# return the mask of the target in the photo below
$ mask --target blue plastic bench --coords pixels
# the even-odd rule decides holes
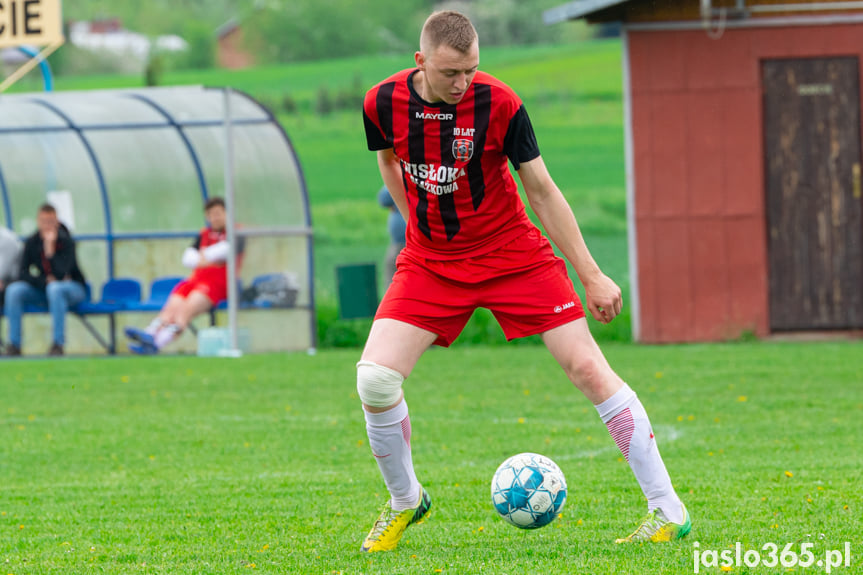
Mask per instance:
[[[79,318],[84,326],[99,343],[112,355],[116,353],[116,334],[115,313],[126,310],[140,302],[141,296],[141,285],[137,280],[129,278],[115,278],[107,281],[102,288],[101,299],[96,302],[90,301],[90,292],[88,288],[88,299],[77,306],[72,310]],[[109,319],[109,341],[105,342],[99,333],[86,318],[87,315],[107,315]]]
[[[128,306],[128,311],[160,311],[167,301],[172,291],[184,278],[176,276],[155,278],[151,284],[148,300]]]
[[[142,302],[142,286],[138,280],[131,278],[117,278],[106,281],[102,288],[100,300],[92,302],[92,289],[89,283],[85,284],[86,297],[84,301],[70,309],[71,313],[77,317],[97,342],[111,355],[116,354],[116,323],[115,314],[119,312],[159,312],[167,301],[172,291],[184,278],[177,276],[167,276],[154,279],[151,283],[149,297]],[[109,319],[109,334],[107,342],[86,317],[91,315],[107,315]],[[227,309],[227,300],[222,300],[210,310],[210,325],[216,325],[216,311]],[[48,313],[47,306],[26,305],[23,313]],[[271,273],[254,278],[253,285],[267,280]],[[242,293],[242,282],[237,279],[237,294]],[[253,304],[242,304],[243,309],[260,307]],[[197,330],[194,325],[189,325],[190,330],[196,334]]]
[[[98,302],[92,302],[92,287],[89,282],[85,284],[85,290],[86,296],[84,301],[71,308],[70,312],[78,318],[87,330],[102,347],[110,354],[114,354],[116,350],[115,323],[114,313],[126,309],[129,304],[140,301],[141,288],[140,283],[133,279],[113,279],[107,281],[103,287],[101,298]],[[108,315],[110,324],[110,334],[107,342],[86,317],[90,315]],[[48,313],[48,306],[31,305],[25,305],[23,313]]]
[[[98,314],[113,313],[124,310],[140,303],[142,290],[139,282],[134,279],[122,278],[108,280],[103,287],[100,302],[86,301],[78,305],[74,311],[83,314]]]

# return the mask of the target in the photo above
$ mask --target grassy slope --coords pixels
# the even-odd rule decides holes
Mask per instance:
[[[837,573],[863,573],[859,438],[863,432],[863,347],[855,344],[739,344],[720,346],[655,347],[605,346],[610,361],[639,393],[651,417],[667,465],[695,520],[690,539],[667,546],[617,547],[610,540],[633,527],[644,506],[641,493],[591,406],[569,386],[544,349],[524,347],[517,352],[478,348],[431,352],[422,360],[407,385],[414,430],[413,449],[419,475],[436,500],[430,521],[411,529],[397,552],[368,558],[356,550],[385,493],[369,450],[353,386],[355,351],[305,355],[248,357],[236,361],[177,358],[5,362],[0,383],[0,564],[5,574],[155,573],[460,573],[692,573],[693,542],[718,551],[739,540],[747,548],[814,540],[817,553],[852,541],[854,567]],[[487,487],[495,467],[509,454],[530,449],[557,459],[567,476],[570,492],[562,519],[539,532],[520,532],[494,516]]]

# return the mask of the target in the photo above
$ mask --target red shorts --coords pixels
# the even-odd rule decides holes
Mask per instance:
[[[405,249],[397,259],[397,272],[376,313],[376,319],[386,318],[402,321],[437,334],[436,344],[447,347],[456,339],[476,308],[483,307],[491,311],[501,326],[508,340],[541,333],[586,316],[568,275],[564,261],[556,257],[550,243],[534,228],[523,236],[485,255],[453,261],[429,260],[415,256]]]
[[[178,295],[185,298],[193,291],[198,291],[207,297],[214,306],[223,300],[227,299],[227,273],[225,267],[209,267],[198,269],[188,278],[180,282],[172,291],[172,295]]]

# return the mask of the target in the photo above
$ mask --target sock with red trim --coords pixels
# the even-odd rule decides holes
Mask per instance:
[[[600,404],[595,406],[613,439],[630,466],[648,502],[648,512],[658,507],[671,522],[682,524],[684,517],[682,505],[672,485],[669,475],[659,452],[651,425],[643,406],[635,393],[628,385],[624,384],[613,396]]]
[[[402,399],[400,403],[391,409],[381,413],[371,413],[364,410],[367,432],[371,448],[391,497],[391,505],[394,510],[399,511],[415,507],[420,493],[420,486],[413,468],[410,443],[411,431],[410,419],[406,402]]]
[[[144,330],[148,335],[154,336],[161,329],[163,325],[161,320],[158,316],[152,320],[148,326]]]
[[[183,331],[177,324],[170,324],[163,327],[154,335],[154,342],[157,348],[161,349],[176,339]]]

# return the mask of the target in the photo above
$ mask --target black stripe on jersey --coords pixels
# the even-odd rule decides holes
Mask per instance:
[[[455,161],[452,150],[454,133],[456,126],[456,106],[441,106],[440,112],[444,118],[451,113],[452,119],[440,119],[441,165],[450,168],[454,167]],[[456,210],[455,193],[440,194],[438,198],[441,217],[446,233],[448,241],[453,239],[460,229],[460,223]],[[442,186],[451,185],[449,181],[437,182]]]
[[[393,131],[393,108],[392,99],[395,87],[395,82],[385,84],[380,87],[376,96],[376,106],[380,127],[387,141],[392,144],[394,142]]]
[[[467,168],[467,172],[470,186],[474,209],[478,209],[484,198],[485,185],[481,161],[490,120],[491,108],[491,87],[486,84],[475,84],[474,96],[475,100],[474,107],[474,125],[476,137],[474,144],[474,155]]]
[[[424,143],[425,135],[423,114],[425,108],[411,97],[408,108],[408,155],[412,164],[417,165],[424,163]],[[418,200],[416,208],[417,224],[420,231],[431,241],[432,237],[428,219],[428,193],[421,185],[416,185]]]

